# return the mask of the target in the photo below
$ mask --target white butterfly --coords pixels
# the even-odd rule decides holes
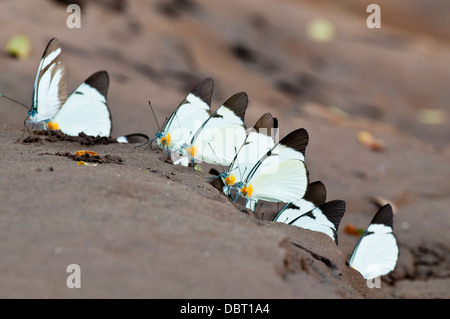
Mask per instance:
[[[241,92],[232,96],[209,117],[192,137],[189,142],[185,143],[178,151],[180,157],[175,160],[173,164],[180,164],[186,166],[194,162],[199,163],[203,162],[220,165],[229,165],[235,157],[236,151],[243,143],[246,137],[246,129],[244,121],[245,112],[248,104],[248,98],[246,92]]]
[[[65,134],[75,136],[82,132],[91,136],[96,136],[109,137],[112,129],[112,125],[110,113],[106,102],[106,98],[109,85],[109,78],[106,71],[100,71],[93,74],[70,95],[59,111],[51,121],[46,124],[49,128],[61,130]]]
[[[67,99],[67,91],[65,77],[65,68],[61,59],[61,47],[55,38],[48,43],[41,60],[38,69],[34,84],[31,108],[28,113],[27,123],[35,127],[40,126],[45,129],[47,122],[53,118]]]
[[[308,172],[304,162],[304,153],[309,139],[306,129],[299,129],[292,132],[285,137],[260,159],[245,176],[241,182],[236,184],[235,187],[238,191],[240,196],[246,199],[246,207],[254,211],[257,201],[261,199],[272,202],[293,202],[301,199],[305,194],[309,180],[308,176]]]
[[[76,136],[82,132],[88,135],[109,137],[112,129],[110,112],[106,103],[106,97],[109,85],[109,78],[106,71],[100,71],[93,74],[83,83],[67,98],[67,92],[65,78],[65,69],[61,59],[61,48],[57,40],[54,38],[48,44],[39,65],[34,85],[32,104],[31,108],[28,113],[27,124],[32,126],[33,128],[40,127],[44,129],[58,129],[68,135]]]
[[[157,132],[155,140],[157,144],[160,148],[164,149],[170,153],[179,150],[192,139],[193,134],[195,134],[201,126],[210,116],[210,110],[213,88],[213,81],[211,78],[207,78],[202,81],[192,90],[175,110],[166,122],[162,129]]]
[[[300,214],[295,218],[289,222],[289,224],[302,228],[324,233],[334,240],[336,244],[338,243],[337,232],[340,222],[345,212],[346,205],[344,200],[332,200],[334,201],[327,202],[316,207],[305,213]],[[302,211],[293,205],[287,208],[286,210],[291,210],[291,214],[296,211],[298,212]]]
[[[391,205],[388,204],[380,208],[356,245],[349,258],[349,265],[360,272],[365,279],[372,279],[390,273],[395,267],[398,260],[399,250],[396,238],[393,232],[393,213]]]
[[[266,113],[260,117],[260,118],[248,134],[244,142],[237,152],[233,160],[226,171],[220,174],[220,176],[224,185],[223,190],[224,194],[229,195],[231,190],[236,183],[241,183],[246,173],[248,173],[253,167],[275,144],[276,135],[278,126],[277,119],[272,117],[271,113]]]
[[[290,203],[286,204],[278,213],[274,218],[273,221],[281,222],[289,224],[295,219],[321,205],[326,202],[326,191],[325,187],[323,183],[319,181],[309,184],[306,192],[303,198],[297,201]]]

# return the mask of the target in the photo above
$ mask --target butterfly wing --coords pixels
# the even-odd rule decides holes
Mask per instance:
[[[244,121],[245,112],[248,104],[248,98],[246,92],[240,92],[231,97],[221,106],[217,110],[201,127],[192,139],[191,146],[195,148],[194,155],[194,159],[198,162],[203,162],[220,165],[229,165],[233,160],[237,151],[241,146],[246,138],[246,129]]]
[[[52,126],[59,129],[64,133],[68,135],[75,136],[82,132],[91,136],[96,136],[109,137],[112,129],[111,116],[106,102],[109,85],[109,77],[106,71],[100,71],[93,74],[72,93],[57,114],[51,121]]]
[[[213,88],[213,80],[210,78],[206,78],[201,82],[191,91],[172,114],[162,129],[157,135],[156,141],[159,146],[169,151],[179,151],[185,143],[189,143],[192,137],[198,130],[201,126],[210,116],[210,110]]]
[[[61,59],[61,48],[57,40],[54,37],[48,44],[45,50],[42,58],[40,62],[35,80],[32,99],[32,106],[29,115],[29,121],[32,123],[38,123],[46,121],[54,117],[67,98],[67,91],[65,77],[65,69]]]
[[[397,263],[399,251],[397,241],[393,231],[393,214],[391,205],[387,204],[379,209],[375,216],[355,247],[350,256],[349,263],[352,267],[362,274],[365,279],[372,279],[386,274],[394,270]]]
[[[292,132],[285,137],[264,156],[259,161],[250,171],[243,181],[244,187],[240,190],[242,195],[247,198],[247,208],[254,207],[255,202],[260,199],[273,202],[284,202],[288,203],[300,200],[305,194],[309,181],[308,172],[304,162],[304,154],[308,139],[307,131],[303,129],[299,129]],[[246,194],[242,194],[243,189]]]
[[[222,176],[223,182],[228,186],[241,182],[246,175],[251,169],[268,151],[274,147],[275,143],[275,139],[276,131],[272,130],[277,127],[277,120],[269,113],[264,113],[256,123],[253,128],[248,134],[244,142],[226,171]]]
[[[288,224],[295,219],[321,205],[325,203],[326,199],[326,191],[325,187],[323,183],[319,181],[309,184],[306,192],[303,198],[298,201],[291,203],[285,205],[274,218],[273,221],[283,222]]]
[[[339,200],[334,200],[323,204],[302,215],[290,222],[290,224],[299,227],[327,234],[331,238],[337,243],[337,231],[341,220],[345,212],[346,205],[345,201]]]
[[[293,131],[283,138],[280,142],[271,152],[276,153],[280,160],[281,161],[291,159],[298,159],[305,160],[305,153],[307,145],[309,140],[309,136],[306,130],[302,128]]]
[[[297,159],[291,159],[283,161],[273,160],[275,156],[269,156],[264,162],[264,166],[253,175],[253,177],[246,181],[245,185],[252,187],[252,193],[250,197],[254,200],[264,200],[274,202],[290,202],[298,200],[303,197],[306,191],[308,183],[308,173],[304,161]]]

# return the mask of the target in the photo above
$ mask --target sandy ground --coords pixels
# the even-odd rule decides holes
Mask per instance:
[[[116,298],[450,298],[450,213],[449,117],[450,105],[449,21],[443,13],[450,8],[444,1],[378,1],[382,9],[382,29],[371,30],[366,27],[365,1],[279,1],[169,1],[133,1],[114,9],[110,0],[82,5],[82,29],[67,29],[65,6],[51,1],[2,1],[0,43],[5,43],[12,35],[25,34],[31,39],[32,49],[29,59],[19,60],[0,54],[0,92],[26,103],[30,101],[35,73],[45,45],[53,37],[57,37],[62,46],[69,91],[97,70],[106,69],[112,78],[108,98],[113,120],[113,137],[138,131],[152,136],[158,129],[146,102],[151,100],[161,123],[199,80],[210,75],[215,81],[213,109],[237,91],[247,91],[250,100],[245,123],[251,127],[265,111],[279,118],[281,137],[299,127],[307,128],[310,138],[306,158],[311,181],[320,180],[327,186],[327,200],[343,199],[348,205],[338,233],[339,246],[321,234],[270,222],[277,208],[265,205],[255,218],[243,213],[208,183],[207,174],[166,164],[163,153],[121,144],[89,145],[63,141],[50,142],[40,135],[31,143],[23,143],[24,109],[2,99],[0,110],[0,296],[6,298]],[[377,210],[370,197],[381,196],[395,205],[394,229],[400,245],[400,259],[395,271],[384,278],[380,289],[369,289],[361,276],[344,262],[359,238],[343,232],[349,222],[364,229]],[[94,167],[78,166],[73,160],[58,154],[86,149],[121,158],[123,162],[100,164]],[[322,17],[333,23],[336,33],[332,40],[323,44],[311,40],[304,31],[309,20]],[[82,289],[67,289],[68,264],[79,264],[82,272]],[[356,135],[366,129],[384,144],[378,152],[358,143]],[[442,110],[441,124],[425,124],[419,116],[424,108]]]

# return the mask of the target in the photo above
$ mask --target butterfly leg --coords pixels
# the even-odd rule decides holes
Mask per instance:
[[[236,202],[239,196],[238,192],[237,194],[236,192],[234,196],[232,199],[233,202]],[[231,192],[230,195],[231,197]]]
[[[27,117],[26,119],[25,117],[24,124],[24,128],[22,136],[22,140],[24,138],[27,133],[29,135],[30,133],[30,129],[28,127],[28,121],[29,117]]]
[[[152,145],[155,140],[155,139],[155,138],[148,141],[145,142],[145,143],[135,146],[135,148],[142,147],[146,146],[145,147],[145,149],[152,149],[153,151]]]

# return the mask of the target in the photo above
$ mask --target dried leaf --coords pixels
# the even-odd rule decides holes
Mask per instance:
[[[315,19],[309,22],[306,27],[306,33],[309,38],[314,41],[319,42],[329,42],[335,38],[336,31],[335,27],[333,23],[325,19]]]
[[[437,125],[442,124],[447,122],[447,114],[444,110],[438,109],[426,109],[424,108],[419,110],[417,116],[419,121],[423,123],[433,125]]]
[[[369,198],[371,202],[378,206],[379,209],[387,204],[390,204],[392,208],[394,216],[396,214],[397,210],[397,208],[395,204],[391,201],[383,197],[379,196],[372,196]]]
[[[382,150],[384,147],[384,143],[381,141],[375,138],[370,132],[366,131],[359,131],[357,135],[357,139],[359,143],[371,149],[371,150],[378,151]]]
[[[342,117],[348,118],[349,116],[349,114],[340,108],[335,106],[330,106],[329,109],[332,113]]]
[[[78,160],[77,165],[84,166],[97,166],[97,163],[88,163],[83,161],[79,161]]]
[[[358,228],[357,228],[351,223],[346,224],[346,225],[344,229],[344,233],[355,236],[360,236],[364,233],[364,229]]]
[[[78,156],[82,156],[86,154],[89,154],[91,156],[95,156],[99,155],[95,152],[93,151],[89,151],[81,150],[83,151],[79,151],[75,152],[75,155]]]
[[[29,40],[27,36],[21,35],[16,35],[9,39],[6,45],[6,50],[8,54],[19,59],[25,59],[29,56],[31,49],[31,45]]]

